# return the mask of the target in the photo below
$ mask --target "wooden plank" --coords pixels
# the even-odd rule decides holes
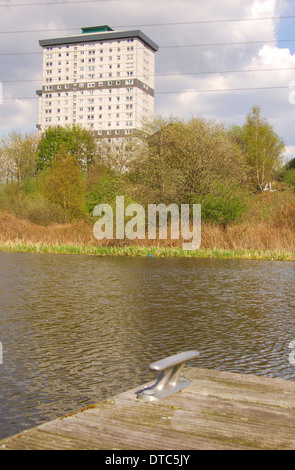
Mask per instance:
[[[228,449],[295,449],[295,382],[281,379],[264,378],[245,374],[239,374],[220,371],[190,368],[182,374],[192,382],[188,388],[155,402],[145,402],[137,399],[135,392],[142,387],[131,390],[70,415],[60,418],[19,434],[0,441],[0,449],[60,449],[155,450]]]

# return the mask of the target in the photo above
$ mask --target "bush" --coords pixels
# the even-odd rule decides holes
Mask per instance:
[[[247,206],[245,193],[240,190],[237,186],[233,186],[227,187],[223,185],[218,185],[214,193],[208,194],[201,200],[200,199],[202,214],[202,220],[219,224],[225,228],[229,224],[238,221],[245,211]]]
[[[29,192],[27,186],[26,190],[19,187],[18,183],[11,183],[0,188],[0,211],[6,211],[21,219],[26,219],[34,223],[42,225],[48,225],[54,223],[62,223],[64,219],[63,213],[60,207],[46,200],[37,188],[37,186],[32,185]],[[35,190],[32,190],[33,186]]]
[[[283,175],[282,176],[281,180],[290,186],[293,186],[295,190],[295,169],[292,168],[292,169],[285,171]]]
[[[96,205],[104,203],[112,205],[115,204],[116,196],[123,195],[122,192],[124,191],[123,187],[122,182],[119,176],[108,170],[106,173],[96,185],[93,185],[91,189],[87,192],[86,197],[86,204],[89,212],[92,213],[94,208]]]
[[[86,193],[86,203],[89,213],[92,214],[94,207],[99,204],[109,204],[114,208],[116,201],[116,196],[124,196],[126,205],[135,202],[130,196],[130,192],[129,181],[127,175],[120,174],[106,167],[100,167],[93,173],[98,175],[95,181],[92,180],[91,184],[88,184],[88,189]],[[93,176],[90,175],[91,180]]]
[[[280,181],[285,183],[289,186],[293,187],[295,191],[295,158],[294,158],[288,162],[284,167],[283,170],[280,175],[279,178]]]
[[[56,204],[50,202],[41,196],[34,198],[28,196],[25,201],[26,203],[25,207],[22,212],[21,217],[26,219],[36,224],[41,225],[60,224],[64,222],[64,214],[61,207]]]
[[[14,182],[3,185],[0,192],[0,209],[3,211],[8,211],[16,215],[16,216],[22,212],[25,206],[24,198],[24,194],[22,189],[17,182]]]
[[[85,186],[81,171],[79,168],[75,158],[69,154],[63,145],[60,150],[56,155],[52,166],[44,179],[43,186],[43,194],[48,201],[60,207],[64,215],[64,222],[69,222],[75,219],[85,218],[86,214],[85,199]]]

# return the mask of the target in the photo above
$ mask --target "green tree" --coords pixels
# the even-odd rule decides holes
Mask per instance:
[[[216,186],[214,194],[210,193],[204,196],[201,201],[202,207],[202,220],[208,221],[219,224],[225,229],[230,223],[238,221],[244,212],[247,206],[247,199],[243,190],[239,187],[235,185],[233,187],[220,184]]]
[[[16,182],[20,187],[28,177],[29,178],[35,174],[37,167],[37,154],[38,138],[36,134],[28,135],[30,134],[23,134],[17,131],[12,131],[9,135],[2,138],[0,144],[0,179],[6,180],[6,182]]]
[[[43,192],[46,198],[51,202],[61,207],[64,214],[64,220],[66,223],[74,219],[84,217],[86,213],[85,202],[85,182],[80,168],[79,168],[75,158],[67,152],[65,146],[61,146],[60,150],[55,156],[52,165],[48,174],[44,179],[43,186]]]
[[[251,178],[253,183],[259,191],[263,190],[266,184],[270,182],[274,175],[280,168],[282,164],[282,159],[285,146],[283,139],[278,136],[274,131],[272,127],[265,118],[261,117],[261,108],[257,106],[252,108],[252,112],[247,115],[246,122],[242,127],[234,126],[230,131],[245,153],[247,162],[251,170]]]
[[[52,127],[46,130],[44,135],[39,142],[38,151],[38,169],[51,166],[54,158],[61,146],[63,144],[68,153],[76,159],[77,163],[82,170],[88,170],[95,160],[95,159],[99,157],[97,142],[93,133],[81,127],[73,125],[75,126],[57,127]]]
[[[96,181],[96,183],[91,185],[86,193],[86,201],[87,207],[89,212],[92,213],[94,208],[97,204],[115,204],[116,196],[124,195],[124,187],[122,177],[110,169],[105,167],[100,176],[99,181]]]
[[[279,178],[280,180],[291,186],[295,189],[295,158],[293,158],[284,166]]]
[[[295,169],[295,158],[293,158],[286,164],[286,168],[289,169]]]
[[[130,162],[133,160],[135,147],[134,143],[127,138],[122,137],[115,142],[113,139],[110,143],[105,139],[101,139],[98,144],[100,157],[101,157],[101,163],[105,166],[116,172],[117,174],[121,174],[127,171],[130,165]]]
[[[156,120],[153,125],[142,133],[142,150],[133,163],[129,177],[131,190],[134,199],[139,200],[144,204],[153,203],[201,203],[207,195],[219,196],[221,187],[226,188],[227,194],[239,186],[246,195],[248,190],[247,183],[247,166],[240,147],[232,139],[223,125],[217,122],[196,118],[184,121],[173,118],[167,121],[163,120]]]

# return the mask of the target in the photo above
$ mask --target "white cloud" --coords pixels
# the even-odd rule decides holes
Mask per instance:
[[[263,16],[261,15],[267,14],[271,15],[275,12],[277,4],[276,0],[266,0],[262,1],[255,1],[253,5],[251,7],[251,12],[253,16],[254,17]]]
[[[295,145],[292,145],[288,146],[288,147],[286,151],[286,156],[285,161],[288,161],[294,158],[295,158]]]

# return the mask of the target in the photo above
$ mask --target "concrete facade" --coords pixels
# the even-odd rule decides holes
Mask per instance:
[[[43,49],[43,66],[42,89],[37,91],[39,98],[39,119],[38,128],[41,134],[50,127],[57,126],[78,125],[95,132],[98,137],[104,137],[109,139],[127,136],[140,127],[144,118],[152,118],[154,111],[154,85],[155,53],[158,49],[157,45],[139,30],[133,31],[113,31],[108,25],[98,27],[82,28],[82,34],[74,36],[44,40],[40,40],[39,44]]]

